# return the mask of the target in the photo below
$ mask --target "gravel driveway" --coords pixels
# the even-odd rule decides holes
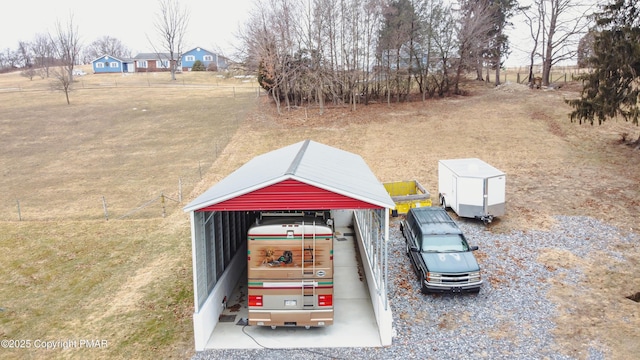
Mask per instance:
[[[389,252],[390,296],[394,319],[395,335],[391,346],[384,348],[269,349],[247,350],[209,350],[195,354],[194,359],[427,359],[573,359],[563,353],[553,337],[554,318],[558,310],[546,295],[551,286],[548,279],[559,277],[567,284],[577,285],[584,274],[559,267],[547,267],[536,261],[542,252],[551,248],[567,251],[580,258],[596,251],[623,261],[623,255],[615,250],[619,243],[639,241],[636,234],[621,234],[620,230],[588,217],[558,217],[556,226],[548,231],[533,231],[498,234],[491,232],[480,221],[456,220],[472,245],[478,245],[480,249],[476,254],[483,272],[484,283],[479,294],[449,295],[424,295],[420,293],[418,281],[405,254],[406,249],[397,218],[391,221]],[[608,353],[594,341],[585,351],[588,359],[606,359]]]

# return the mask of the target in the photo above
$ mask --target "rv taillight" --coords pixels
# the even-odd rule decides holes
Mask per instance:
[[[318,295],[318,306],[332,306],[332,295],[328,294],[330,295]]]
[[[263,296],[261,295],[249,295],[248,301],[248,305],[251,306],[263,306]]]

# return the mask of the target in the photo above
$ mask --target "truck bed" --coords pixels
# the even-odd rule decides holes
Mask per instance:
[[[405,181],[388,182],[382,183],[387,191],[396,205],[392,212],[394,216],[401,214],[406,214],[411,208],[431,206],[432,204],[430,193],[416,180]]]

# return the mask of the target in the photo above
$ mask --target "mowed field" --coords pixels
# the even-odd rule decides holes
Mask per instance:
[[[0,340],[31,340],[27,349],[0,349],[0,358],[188,358],[193,351],[192,311],[193,301],[190,232],[188,218],[182,209],[203,176],[213,170],[212,165],[257,101],[257,84],[234,79],[220,79],[212,73],[183,74],[174,82],[165,74],[89,75],[78,77],[67,106],[63,92],[50,90],[50,80],[36,78],[32,81],[15,74],[0,75],[0,133],[3,138],[0,157]],[[98,341],[99,349],[78,348],[81,340]],[[35,349],[50,340],[57,347],[67,345],[69,349]]]
[[[104,77],[90,74],[80,80],[68,106],[63,94],[45,89],[26,91],[35,84],[15,74],[0,75],[0,130],[4,141],[0,155],[0,243],[2,247],[0,277],[0,339],[106,340],[109,346],[99,349],[1,349],[3,357],[186,358],[192,354],[192,294],[190,229],[183,205],[255,156],[307,138],[361,155],[381,181],[418,179],[431,193],[433,202],[437,204],[437,160],[477,156],[507,173],[507,214],[488,226],[486,231],[505,232],[549,228],[557,215],[588,215],[620,228],[620,232],[639,232],[640,194],[640,153],[620,143],[621,136],[638,137],[639,128],[615,119],[602,126],[570,124],[564,99],[578,95],[568,84],[557,90],[532,90],[514,83],[495,88],[471,82],[467,87],[468,96],[405,104],[374,104],[351,111],[345,107],[329,108],[321,116],[316,108],[296,108],[277,115],[266,96],[256,97],[255,84],[232,80],[223,81],[207,73],[183,75],[173,84],[167,74]],[[580,345],[597,340],[619,359],[640,351],[640,305],[626,297],[640,291],[640,251],[635,244],[619,250],[626,255],[625,262],[596,255],[559,262],[551,255],[537,260],[549,266],[561,266],[588,274],[578,297],[568,296],[573,290],[556,281],[551,295],[561,311],[570,307],[577,316],[555,318],[557,342],[564,345],[568,354],[580,354]],[[18,92],[3,89],[26,89]]]

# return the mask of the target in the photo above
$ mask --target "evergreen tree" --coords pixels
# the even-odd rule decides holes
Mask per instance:
[[[596,28],[593,49],[593,56],[588,60],[594,71],[583,76],[584,86],[579,99],[565,101],[575,109],[570,113],[571,121],[588,122],[593,125],[596,119],[600,125],[607,119],[620,116],[626,121],[631,121],[637,125],[640,113],[638,102],[640,91],[638,84],[640,77],[640,5],[634,0],[614,0],[613,3],[603,6],[602,11],[596,14]],[[635,142],[640,143],[640,138]]]
[[[192,71],[206,71],[206,67],[205,66],[200,60],[196,60],[193,65],[192,67]]]

